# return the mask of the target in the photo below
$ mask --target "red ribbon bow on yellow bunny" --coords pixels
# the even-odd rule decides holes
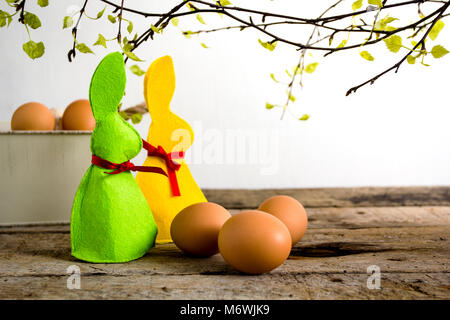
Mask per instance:
[[[148,151],[148,156],[152,156],[161,158],[161,159],[165,160],[169,180],[173,196],[180,196],[180,192],[178,183],[176,175],[176,171],[180,169],[181,165],[172,160],[175,159],[184,159],[184,151],[177,152],[173,152],[167,153],[162,146],[155,147],[143,139],[143,148]]]

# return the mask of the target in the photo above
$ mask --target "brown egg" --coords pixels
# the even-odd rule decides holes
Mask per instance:
[[[62,117],[62,130],[93,130],[95,126],[95,120],[91,108],[89,100],[84,99],[73,101],[67,108],[66,108]]]
[[[273,215],[282,221],[288,227],[292,240],[292,245],[295,245],[304,236],[308,222],[307,214],[302,204],[295,199],[291,197],[283,195],[277,195],[279,196],[274,196],[267,199],[257,209]]]
[[[30,102],[24,104],[18,108],[17,108],[12,117],[11,122],[11,130],[39,130],[43,131],[50,130],[54,130],[55,126],[55,118],[51,111],[44,105],[40,103],[36,102]]]
[[[232,216],[226,209],[219,205],[211,202],[204,202],[191,205],[182,210],[175,217],[171,225],[171,236],[176,246],[186,253],[191,255],[207,257],[218,253],[218,235],[223,224]]]
[[[288,228],[277,218],[267,213],[256,210],[251,210],[242,212],[233,216],[225,223],[219,233],[218,245],[220,253],[228,264],[240,271],[251,274],[259,274],[271,271],[283,263],[288,258],[291,248],[291,239]]]

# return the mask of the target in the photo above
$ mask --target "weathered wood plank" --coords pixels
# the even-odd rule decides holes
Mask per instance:
[[[328,228],[349,228],[392,227],[430,226],[437,226],[450,225],[450,207],[356,207],[354,208],[307,208],[309,223],[312,228]]]
[[[307,208],[309,223],[309,228],[359,228],[382,227],[434,226],[446,225],[450,224],[450,207],[441,207],[365,207],[343,208]],[[69,233],[69,227],[67,223],[61,224],[43,224],[21,225],[0,226],[0,234],[37,233]],[[234,215],[242,210],[233,209],[229,211]]]
[[[269,274],[258,276],[251,276],[231,275],[227,277],[220,275],[186,275],[182,277],[177,276],[159,275],[148,276],[144,275],[121,277],[109,275],[91,275],[81,276],[81,290],[70,290],[66,288],[66,276],[61,276],[10,278],[0,277],[2,288],[0,292],[0,299],[10,298],[33,299],[181,299],[196,299],[200,300],[209,299],[449,299],[448,278],[443,274],[404,273],[383,275],[380,290],[369,290],[366,285],[367,274],[353,274],[331,273],[326,275],[318,274],[293,275],[289,274]]]
[[[332,207],[336,208],[365,207],[390,207],[413,206],[450,206],[450,186],[443,187],[389,187],[335,188],[297,189],[275,189],[253,190],[230,190],[204,189],[205,194],[209,201],[218,203],[229,209],[257,208],[266,198],[278,194],[284,194],[289,195],[297,199],[307,208],[321,208]],[[70,218],[70,207],[72,203],[72,197],[66,201],[67,209],[56,211],[61,213],[55,213],[54,208],[47,211],[45,205],[38,205],[40,213],[32,216],[24,214],[22,212],[33,212],[33,208],[27,208],[12,216],[10,212],[16,212],[17,208],[12,201],[0,202],[0,211],[4,205],[3,211],[7,215],[0,215],[0,225],[10,223],[31,222],[41,220],[49,221],[68,222]],[[52,201],[43,201],[47,204]]]
[[[69,226],[65,225],[0,226],[0,299],[41,299],[56,298],[113,299],[117,298],[152,299],[436,299],[450,299],[450,207],[389,207],[307,208],[310,225],[304,238],[292,249],[289,259],[281,266],[270,273],[258,276],[243,275],[227,265],[219,254],[203,260],[186,256],[178,250],[174,244],[158,245],[142,258],[125,264],[93,264],[80,261],[71,256]],[[67,268],[75,264],[81,268],[81,290],[70,290],[66,288]],[[381,290],[369,290],[366,285],[368,276],[367,267],[371,265],[378,265],[381,271]],[[240,210],[231,210],[234,214]]]
[[[437,298],[450,299],[450,225],[440,226],[369,228],[365,229],[321,228],[312,228],[308,230],[303,240],[294,247],[288,260],[280,267],[268,274],[257,276],[243,275],[229,267],[219,255],[204,259],[197,259],[185,256],[172,244],[158,245],[143,258],[124,264],[93,264],[81,262],[71,257],[69,234],[62,232],[50,233],[40,232],[0,233],[0,298],[87,298],[201,299],[256,299],[351,299],[355,298],[382,299],[424,299]],[[81,268],[82,290],[67,290],[66,285],[67,275],[66,270],[69,265],[77,265]],[[366,271],[369,265],[378,265],[381,270],[381,290],[368,290],[366,284],[368,275]]]
[[[308,229],[303,240],[292,249],[289,261],[273,272],[296,273],[315,273],[346,272],[363,272],[368,265],[377,264],[386,272],[448,272],[450,267],[450,226],[436,227],[375,228],[365,229]],[[205,259],[198,259],[185,256],[173,244],[159,245],[152,249],[147,256],[127,264],[92,264],[79,261],[70,255],[70,234],[24,233],[19,235],[11,234],[0,234],[0,276],[20,276],[65,275],[67,266],[78,263],[83,272],[92,273],[98,272],[120,276],[139,274],[165,274],[178,275],[201,274],[234,274],[238,273],[226,265],[220,255]]]
[[[233,209],[250,208],[256,208],[268,197],[279,194],[289,195],[297,199],[306,207],[366,207],[409,206],[450,206],[450,186],[442,187],[369,187],[347,188],[325,188],[303,189],[276,189],[248,190],[244,189],[222,190],[206,189],[204,192],[208,200],[222,205],[227,208]]]

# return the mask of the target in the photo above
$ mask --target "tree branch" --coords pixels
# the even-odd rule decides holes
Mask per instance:
[[[223,6],[200,0],[183,1],[166,13],[160,14],[153,14],[122,7],[107,0],[100,0],[124,11],[133,12],[145,16],[157,16],[161,18],[155,23],[154,27],[166,26],[172,18],[201,13],[221,13],[240,23],[240,26],[233,26],[202,31],[201,29],[195,33],[212,32],[222,30],[228,30],[234,28],[252,28],[272,38],[272,41],[278,41],[295,47],[299,50],[308,49],[322,51],[327,51],[325,56],[334,52],[353,49],[365,45],[370,45],[375,44],[395,34],[415,27],[435,15],[440,9],[429,15],[411,24],[396,29],[392,31],[376,30],[373,27],[372,30],[367,30],[360,26],[356,26],[350,30],[346,29],[331,27],[324,24],[334,21],[361,14],[367,13],[366,10],[357,11],[347,14],[324,17],[322,15],[315,19],[310,19],[278,14],[250,9],[230,6]],[[323,47],[300,43],[284,38],[266,30],[266,26],[277,24],[301,24],[310,25],[339,32],[347,32],[364,33],[369,32],[384,35],[377,39],[338,48]],[[265,18],[267,16],[290,19],[295,21],[290,21],[274,22],[270,24],[253,24],[251,17],[249,22],[244,20],[229,12],[228,10],[251,13],[261,15]],[[152,28],[149,28],[135,40],[128,41],[133,45],[132,52],[150,38],[153,38],[154,32]],[[427,2],[438,2],[427,0],[412,0],[380,7],[379,11],[386,9]],[[200,9],[196,8],[192,11],[177,13],[183,6],[189,2],[193,2],[210,7],[211,9]]]
[[[288,84],[288,99],[283,108],[283,116],[290,102],[294,83],[299,75],[302,84],[302,72],[305,67],[305,56],[306,50],[312,50],[323,51],[325,56],[335,52],[354,49],[379,43],[393,35],[412,29],[414,37],[427,28],[426,33],[408,54],[391,67],[365,82],[348,90],[347,95],[356,91],[361,87],[369,83],[374,83],[377,79],[393,70],[397,72],[402,63],[407,59],[410,54],[420,47],[424,50],[426,37],[439,19],[448,15],[444,13],[450,5],[450,1],[434,0],[412,0],[389,4],[387,0],[383,0],[383,6],[377,9],[378,13],[373,23],[367,24],[363,19],[365,14],[370,14],[372,10],[364,9],[342,14],[325,16],[343,0],[338,0],[319,16],[315,18],[302,17],[233,6],[222,6],[220,2],[203,0],[183,0],[167,12],[162,13],[146,12],[124,6],[124,0],[117,4],[112,0],[99,0],[114,8],[114,12],[118,12],[119,23],[117,39],[121,44],[121,37],[122,15],[124,11],[147,18],[156,18],[152,25],[133,40],[128,41],[130,50],[133,51],[150,39],[154,38],[155,28],[164,29],[173,18],[184,17],[201,13],[220,13],[235,22],[228,26],[206,30],[197,30],[189,33],[195,34],[216,32],[224,30],[241,29],[252,29],[271,38],[270,43],[277,41],[292,46],[301,51],[298,62]],[[400,8],[417,5],[420,14],[421,6],[425,3],[433,3],[440,6],[428,15],[395,29],[380,30],[376,25],[381,13],[389,9]],[[271,28],[280,25],[302,25],[314,27],[306,43],[300,42],[296,39],[289,39],[280,34],[276,28]],[[328,46],[322,45],[323,40],[333,38],[337,33],[360,34],[365,36],[364,41],[337,47],[331,47],[331,40]],[[85,0],[83,7],[80,12],[80,16],[72,32],[74,39],[73,49],[68,53],[70,62],[75,55],[77,30],[81,17],[89,0]],[[362,23],[356,24],[353,18],[350,26],[343,28],[340,23],[347,18],[351,18],[359,16]],[[142,107],[125,110],[129,113],[142,111]],[[326,36],[320,35],[323,30],[328,31]],[[262,19],[261,23],[254,23],[255,19]],[[266,22],[266,18],[272,18],[272,21]],[[376,38],[371,37],[376,33]],[[437,8],[430,4],[431,8]],[[245,13],[248,17],[242,17]],[[187,3],[190,10],[187,10]],[[26,0],[22,0],[23,5]],[[125,57],[125,62],[129,59]]]
[[[281,120],[282,120],[289,105],[292,95],[293,85],[295,81],[297,74],[299,70],[303,70],[304,66],[304,58],[307,50],[306,49],[301,52],[300,56],[299,61],[294,70],[293,75],[289,84],[288,85],[288,91],[289,89],[287,100],[284,106],[283,105],[283,110],[281,116]],[[322,17],[332,9],[339,5],[343,0],[339,0],[331,6],[326,9],[319,17],[320,18]],[[317,25],[316,25],[313,30],[309,37],[309,38],[306,44],[307,45],[309,46],[318,27]],[[300,85],[302,85],[302,81],[303,73],[301,73],[300,78]]]
[[[84,12],[85,12],[86,7],[89,0],[85,0],[85,1],[80,11],[78,19],[76,24],[72,30],[72,34],[74,39],[72,48],[68,53],[68,58],[69,62],[72,62],[73,58],[75,58],[76,54],[76,50],[77,36],[78,27]]]
[[[419,42],[399,61],[395,64],[389,68],[357,86],[351,88],[346,92],[346,96],[350,95],[351,93],[355,92],[360,88],[368,84],[373,84],[377,79],[393,70],[397,73],[399,69],[402,64],[407,58],[410,55],[420,46],[425,50],[425,40],[428,35],[433,27],[436,23],[443,15],[450,5],[450,0],[446,4],[441,7],[438,15],[433,21]]]
[[[121,0],[121,2],[120,11],[118,16],[119,22],[118,29],[117,40],[120,45],[121,43],[121,30],[122,18],[123,10],[124,0]]]
[[[179,11],[179,10],[189,1],[185,0],[180,3],[171,9],[170,11],[163,15],[161,17],[155,24],[155,27],[158,27],[163,24],[166,19],[167,19],[167,24],[173,16],[175,12]],[[150,28],[146,31],[139,37],[134,41],[135,40],[128,42],[133,45],[133,48],[129,51],[133,51],[138,47],[144,42],[148,40],[149,37],[153,37],[154,33],[153,29],[151,28]],[[128,58],[128,56],[125,60],[125,64],[127,62]]]

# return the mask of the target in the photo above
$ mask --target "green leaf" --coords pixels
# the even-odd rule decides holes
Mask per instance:
[[[103,47],[107,48],[106,44],[106,40],[102,34],[99,34],[98,37],[97,41],[93,44],[94,46],[99,45],[103,46]]]
[[[361,52],[360,53],[361,57],[369,61],[373,61],[376,59],[367,51],[363,51]]]
[[[388,26],[388,24],[394,21],[399,20],[398,18],[390,17],[388,14],[387,16],[380,20],[376,23],[376,28],[374,29],[381,30],[385,30]]]
[[[115,24],[113,23],[116,23],[117,20],[115,16],[109,15],[108,14],[108,19],[111,23]]]
[[[410,64],[415,64],[416,58],[411,55],[408,55],[407,58],[407,62]]]
[[[189,39],[193,33],[194,32],[187,30],[189,31],[184,31],[183,34],[185,37]]]
[[[123,51],[127,52],[131,52],[132,48],[133,50],[133,45],[128,42],[126,42],[124,41]]]
[[[298,66],[294,66],[292,69],[293,74],[302,74],[302,69],[301,71],[300,65],[296,65]]]
[[[40,7],[47,7],[49,3],[49,1],[47,0],[38,0],[37,2]]]
[[[271,73],[270,76],[274,82],[279,83],[279,82],[275,77],[273,73]]]
[[[265,108],[267,109],[271,109],[275,107],[276,106],[267,102],[266,103]]]
[[[315,63],[311,63],[306,66],[305,68],[305,72],[309,73],[313,73],[315,71],[318,64],[316,61]]]
[[[203,24],[206,24],[203,18],[200,14],[197,14],[196,17],[199,22]]]
[[[8,16],[6,12],[0,10],[0,27],[4,27],[6,25],[6,21]]]
[[[394,17],[390,17],[388,14],[386,17],[381,20],[383,24],[387,24],[386,25],[394,21],[399,20],[399,19]]]
[[[76,43],[76,49],[82,53],[93,53],[92,51],[86,44],[82,43],[78,43],[77,45]]]
[[[291,94],[288,93],[288,97],[290,101],[295,102],[296,101],[296,97]]]
[[[177,18],[173,18],[172,17],[171,22],[174,26],[178,26],[179,22],[179,19]]]
[[[131,59],[135,61],[143,61],[132,52],[128,51],[124,51],[125,54]]]
[[[444,27],[445,25],[443,21],[442,20],[438,20],[430,31],[428,35],[433,41],[436,39],[440,32]]]
[[[330,47],[332,43],[334,38],[334,33],[332,33],[329,39],[329,45]]]
[[[143,117],[141,113],[136,113],[131,116],[131,120],[133,124],[137,124],[140,123]]]
[[[23,49],[28,56],[33,60],[42,56],[45,52],[45,47],[43,43],[43,42],[36,43],[36,42],[30,40],[30,41],[27,42],[23,44]]]
[[[118,112],[121,117],[125,120],[128,120],[129,118],[128,114],[124,111],[119,111],[121,112]]]
[[[97,14],[97,19],[100,19],[103,15],[105,11],[106,7],[105,5],[105,8],[99,12]]]
[[[384,30],[388,32],[390,32],[395,30],[398,28],[391,26],[387,26]]]
[[[440,45],[437,45],[432,48],[431,53],[434,58],[440,58],[444,56],[450,52],[447,49]]]
[[[383,0],[368,0],[368,3],[374,5],[375,5],[381,8],[383,6],[382,1]]]
[[[345,47],[346,43],[347,45],[347,40],[342,40],[342,42],[336,47],[338,48]]]
[[[204,43],[200,43],[203,48],[210,48]]]
[[[130,22],[129,20],[127,29],[128,33],[130,33],[131,34],[133,30],[133,25],[131,21]]]
[[[63,22],[63,29],[68,28],[70,28],[73,24],[73,20],[71,16],[65,16]]]
[[[392,52],[396,53],[401,49],[402,45],[402,39],[400,36],[396,35],[392,35],[386,39],[384,39],[384,41],[388,49]]]
[[[140,68],[138,65],[134,65],[130,67],[131,72],[136,75],[139,76],[141,76],[145,74],[146,73],[142,70]]]
[[[355,0],[357,1],[353,2],[352,6],[352,10],[355,11],[356,11],[356,10],[361,8],[363,3],[363,0]]]
[[[232,3],[230,1],[226,0],[219,0],[221,1],[217,1],[219,5],[224,6],[232,5]]]
[[[40,20],[36,15],[29,12],[25,12],[24,17],[24,23],[30,27],[30,28],[35,29],[39,28],[42,25]]]
[[[154,33],[160,33],[161,31],[161,29],[157,27],[152,24],[151,27],[151,31],[152,29]]]
[[[0,27],[3,27],[7,25],[9,26],[12,20],[12,17],[7,12],[0,10]]]
[[[308,114],[303,114],[302,117],[299,118],[299,120],[304,121],[308,120],[310,117]]]
[[[258,41],[261,45],[262,46],[267,49],[267,50],[272,51],[274,50],[277,44],[277,41],[271,42],[273,43],[267,42],[263,42],[262,40],[258,39]]]
[[[190,11],[195,11],[197,10],[195,6],[190,2],[189,2],[186,4]]]

